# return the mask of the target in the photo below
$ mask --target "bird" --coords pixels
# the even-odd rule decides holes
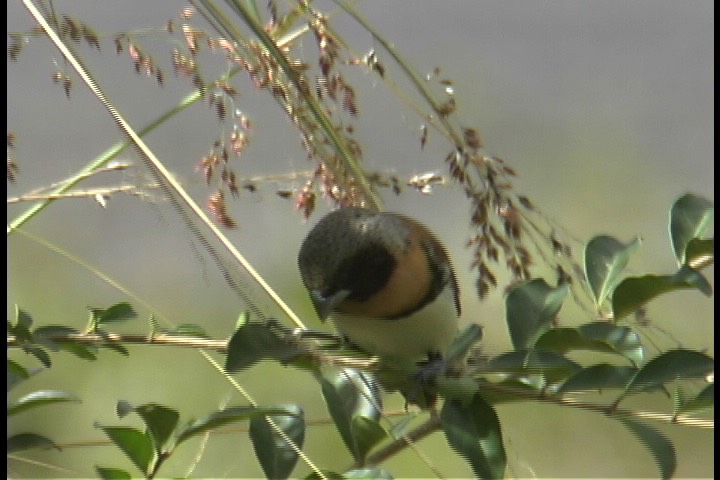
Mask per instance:
[[[330,319],[341,336],[359,349],[385,359],[396,358],[420,362],[441,358],[456,337],[461,309],[458,282],[447,250],[430,229],[418,221],[399,213],[379,212],[360,207],[343,207],[326,214],[308,233],[299,250],[298,263],[301,277],[321,321]]]

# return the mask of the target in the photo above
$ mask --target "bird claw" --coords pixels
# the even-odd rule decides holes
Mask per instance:
[[[437,377],[447,373],[449,364],[445,358],[437,354],[428,354],[428,360],[420,363],[420,368],[414,376],[414,385],[409,391],[401,391],[406,400],[406,409],[409,404],[413,404],[417,405],[422,409],[433,409],[437,401],[438,395],[434,390]]]

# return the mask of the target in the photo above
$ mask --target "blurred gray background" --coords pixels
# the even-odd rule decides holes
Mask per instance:
[[[453,79],[462,124],[477,127],[488,153],[502,157],[520,173],[514,185],[573,241],[574,253],[580,258],[582,242],[604,232],[626,242],[639,235],[645,242],[628,267],[631,274],[670,273],[676,267],[667,235],[667,212],[674,199],[689,191],[713,200],[714,6],[712,1],[466,1],[366,1],[355,6],[422,74],[441,67],[440,77]],[[104,209],[88,199],[56,202],[23,228],[82,260],[131,292],[133,298],[76,263],[19,233],[8,237],[8,319],[15,303],[32,314],[38,324],[86,325],[87,309],[130,300],[145,320],[152,312],[163,322],[200,324],[214,337],[229,336],[242,305],[192,239],[159,192],[150,201],[116,195]],[[12,392],[11,399],[40,388],[66,389],[83,399],[83,403],[54,406],[13,417],[8,432],[38,431],[67,446],[62,453],[51,451],[21,455],[45,465],[12,458],[8,472],[13,477],[82,477],[93,475],[93,465],[128,467],[129,463],[110,446],[72,447],[73,443],[105,440],[92,423],[132,425],[134,420],[116,420],[115,401],[156,402],[176,407],[186,416],[202,417],[221,406],[245,404],[218,372],[192,350],[138,347],[126,358],[103,351],[97,364],[56,353],[53,367]],[[16,62],[8,61],[8,127],[17,137],[13,154],[21,169],[17,183],[7,187],[10,197],[65,179],[121,139],[109,116],[46,40],[38,37],[28,43]],[[172,107],[191,90],[188,80],[173,78],[168,56],[174,47],[159,30],[185,6],[182,2],[90,2],[65,0],[55,3],[57,10],[89,24],[101,35],[102,52],[78,48],[100,85],[136,129]],[[658,474],[648,453],[616,422],[587,413],[545,405],[518,404],[498,407],[513,477],[652,477]],[[275,195],[274,187],[299,189],[303,180],[261,184],[257,193],[244,192],[228,207],[241,226],[227,235],[310,326],[318,327],[295,267],[296,250],[309,228],[331,205],[319,198],[317,214],[306,224],[290,202]],[[445,172],[442,160],[451,148],[431,130],[427,147],[420,151],[419,129],[423,121],[370,73],[350,73],[361,114],[355,123],[368,168],[405,177],[429,171]],[[490,354],[511,348],[503,318],[503,298],[500,290],[481,303],[474,295],[467,248],[469,210],[461,193],[449,185],[428,196],[407,189],[397,197],[383,190],[386,208],[415,216],[436,230],[453,254],[463,290],[464,320],[485,326],[484,346]],[[255,121],[251,144],[236,167],[242,176],[286,174],[311,169],[297,135],[275,104],[252,88],[241,73],[236,107]],[[224,128],[211,109],[198,103],[146,138],[152,149],[201,201],[207,193],[194,167]],[[646,340],[662,349],[681,345],[714,354],[712,302],[695,291],[675,293],[652,303],[647,314],[658,327],[645,329]],[[316,384],[307,374],[272,364],[236,376],[261,404],[296,401],[305,409],[309,421],[327,419]],[[245,434],[213,436],[192,475],[262,476]],[[656,424],[678,446],[678,477],[713,477],[713,435],[705,430]],[[165,88],[134,72],[126,53],[115,55],[111,37],[122,31],[130,32],[166,72]],[[329,22],[360,56],[375,47],[391,78],[405,85],[388,57],[359,26],[330,3],[316,5],[334,13]],[[320,465],[339,470],[351,463],[330,425],[309,427],[306,450]],[[437,434],[420,445],[446,477],[466,477],[472,473]],[[139,165],[128,172],[104,175],[80,187],[149,182],[136,156],[128,151],[122,158]],[[430,472],[410,450],[385,465],[400,476],[428,477]],[[190,442],[164,467],[163,475],[182,476],[200,445]],[[8,32],[27,32],[34,23],[20,2],[8,3]],[[629,405],[639,410],[668,410],[669,399],[645,395]],[[70,101],[50,77],[61,70],[75,79]],[[204,71],[208,80],[227,70],[223,60],[205,57]],[[562,312],[560,321],[571,326],[592,319]],[[146,332],[147,326],[139,320],[117,328],[126,332]],[[9,222],[29,206],[9,205]],[[14,350],[10,356],[31,367],[35,361]],[[403,401],[391,396],[388,408],[400,410]]]

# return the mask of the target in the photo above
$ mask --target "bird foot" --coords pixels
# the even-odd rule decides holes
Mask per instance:
[[[409,404],[417,405],[422,409],[433,409],[437,402],[438,395],[434,390],[437,377],[445,374],[448,370],[448,363],[445,358],[440,355],[435,353],[428,354],[428,360],[419,363],[420,368],[415,375],[413,387],[409,390],[405,390],[401,391],[406,400],[406,410]]]

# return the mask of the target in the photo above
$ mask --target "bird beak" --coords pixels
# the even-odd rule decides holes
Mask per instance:
[[[341,290],[329,296],[325,296],[320,292],[314,289],[311,293],[311,297],[313,304],[320,319],[324,322],[334,309],[348,297],[351,292],[348,290]]]

